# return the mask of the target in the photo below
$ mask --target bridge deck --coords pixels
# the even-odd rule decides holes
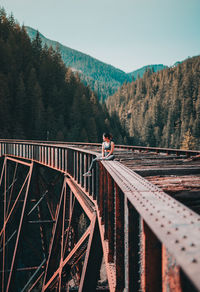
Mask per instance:
[[[158,153],[154,152],[142,151],[132,151],[124,149],[115,149],[115,160],[119,162],[140,175],[144,177],[149,181],[163,190],[163,191],[192,209],[194,211],[200,214],[200,157],[195,157],[189,158],[185,155],[178,156],[174,154]],[[101,151],[100,147],[82,146],[81,149],[85,149],[94,151],[100,153]]]

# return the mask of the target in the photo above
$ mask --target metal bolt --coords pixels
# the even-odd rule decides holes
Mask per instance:
[[[197,260],[194,258],[192,261],[192,263],[197,263]]]

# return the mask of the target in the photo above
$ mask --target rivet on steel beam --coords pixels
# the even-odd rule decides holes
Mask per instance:
[[[172,233],[169,231],[167,231],[168,236],[170,234]]]
[[[150,216],[153,216],[153,213],[150,213]]]
[[[191,224],[194,224],[193,220],[192,222],[191,220]]]
[[[162,218],[165,218],[165,215],[163,215]]]
[[[180,229],[177,227],[174,229],[177,231]]]
[[[193,243],[191,243],[190,246],[193,247],[196,245]]]
[[[161,227],[164,227],[163,223],[162,225],[161,223]]]
[[[158,221],[158,218],[156,218],[155,221]]]
[[[186,214],[185,216],[184,214],[183,218],[187,218]]]
[[[188,237],[185,235],[182,237],[185,239]]]
[[[171,221],[168,221],[169,224],[171,224]]]
[[[182,246],[181,251],[185,251],[185,247],[183,247]]]
[[[179,240],[175,240],[175,243],[179,243]]]
[[[197,263],[197,260],[194,258],[192,261],[192,263]]]

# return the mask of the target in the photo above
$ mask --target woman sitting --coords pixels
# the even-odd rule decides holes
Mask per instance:
[[[102,150],[102,154],[93,159],[90,166],[88,171],[82,176],[92,176],[91,171],[93,168],[96,161],[103,160],[113,160],[114,158],[114,153],[113,155],[114,149],[114,142],[110,140],[112,140],[112,135],[108,133],[104,133],[103,136]]]

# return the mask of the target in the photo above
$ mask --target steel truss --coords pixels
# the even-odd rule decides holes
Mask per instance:
[[[83,173],[87,170],[92,158],[96,156],[95,152],[70,146],[50,144],[44,142],[14,141],[1,141],[0,146],[0,154],[5,156],[2,166],[0,181],[0,221],[0,249],[1,281],[2,291],[12,291],[13,287],[19,287],[23,291],[95,291],[106,289],[110,291],[190,291],[195,292],[200,290],[200,280],[199,276],[200,264],[200,216],[174,199],[139,175],[117,161],[104,161],[97,163],[90,178],[83,177]],[[102,269],[106,274],[103,288],[99,280]],[[172,150],[182,155],[178,150],[162,149],[156,149],[169,155]],[[188,157],[195,153],[187,152]]]
[[[6,156],[4,159],[0,180],[1,211],[1,224],[0,239],[1,245],[0,254],[1,272],[0,270],[1,287],[1,291],[12,291],[17,287],[15,291],[69,291],[73,290],[86,291],[95,291],[99,277],[103,254],[96,209],[94,205],[85,195],[78,185],[68,176],[55,171],[49,175],[49,170],[35,163],[17,159]],[[81,217],[86,219],[80,231]],[[47,181],[51,176],[54,180]]]

